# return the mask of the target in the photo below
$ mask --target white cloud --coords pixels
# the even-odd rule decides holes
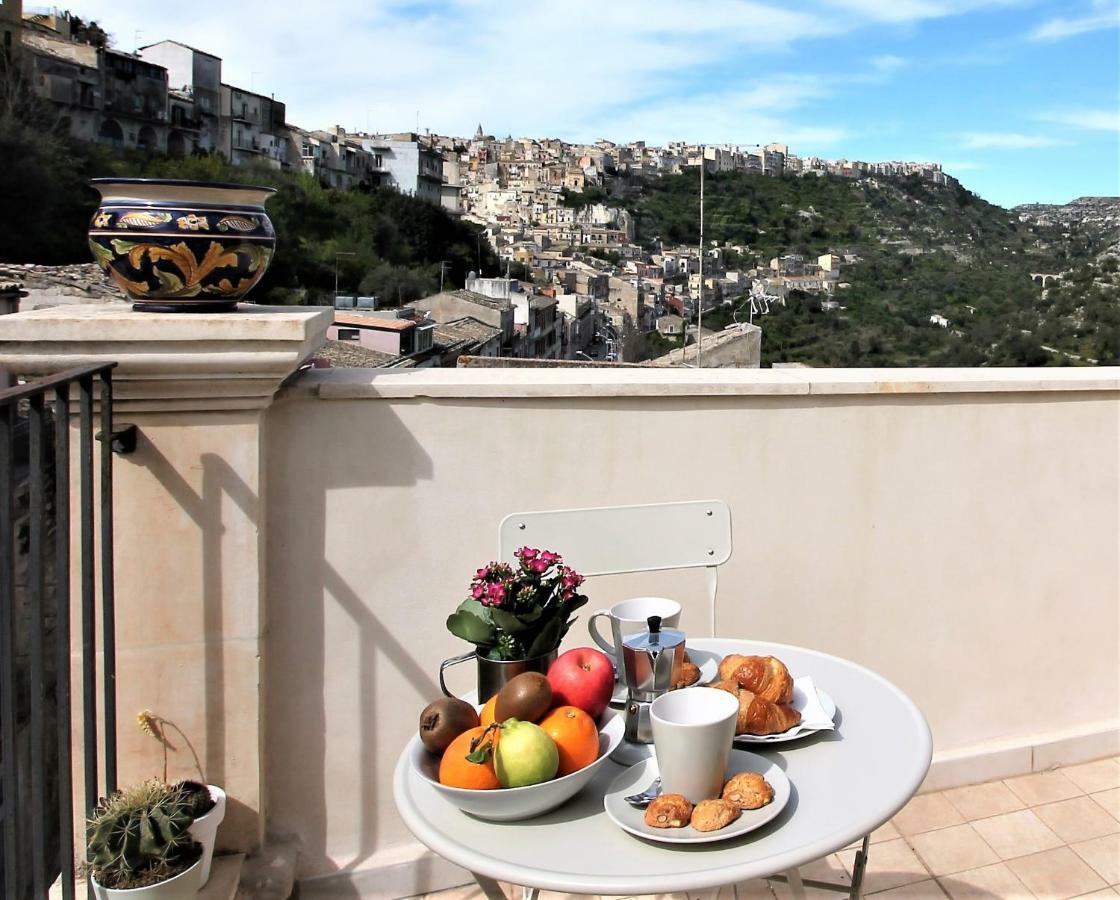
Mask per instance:
[[[1043,135],[1030,135],[1018,133],[1002,132],[967,132],[960,136],[963,141],[963,146],[970,149],[1022,149],[1055,146],[1063,144],[1067,142]]]
[[[870,61],[872,67],[884,74],[893,72],[905,66],[909,62],[905,59],[896,55],[888,54],[874,57]]]
[[[1028,33],[1028,38],[1035,41],[1055,41],[1094,31],[1120,27],[1120,5],[1105,9],[1105,4],[1094,4],[1100,11],[1078,17],[1055,17],[1039,25]]]
[[[1120,111],[1114,110],[1076,109],[1065,111],[1045,113],[1038,116],[1039,120],[1090,130],[1120,132]]]

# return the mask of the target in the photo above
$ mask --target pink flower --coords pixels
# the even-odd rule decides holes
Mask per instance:
[[[549,551],[543,551],[540,555],[541,561],[545,563],[546,567],[556,563],[560,562],[562,558],[559,554]]]
[[[537,574],[543,574],[548,570],[551,564],[542,558],[540,559],[534,559],[528,562],[528,566],[529,570]]]
[[[486,588],[486,596],[482,602],[487,605],[494,606],[500,606],[504,601],[506,597],[506,589],[504,585],[500,583],[491,583]]]
[[[489,570],[485,567],[483,568],[479,568],[476,572],[476,579],[483,580],[487,577]]]
[[[525,546],[516,551],[515,554],[521,562],[530,561],[536,559],[540,552],[536,549]]]
[[[475,583],[471,589],[471,595],[473,599],[480,600],[484,595],[486,591],[484,586],[480,583]]]

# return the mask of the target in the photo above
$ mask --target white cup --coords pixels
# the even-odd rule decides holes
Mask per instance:
[[[737,698],[727,691],[707,688],[694,688],[674,691],[661,695],[649,707],[657,763],[663,793],[681,794],[694,804],[702,800],[720,796],[734,736],[739,706]]]
[[[615,604],[608,609],[596,612],[588,619],[588,632],[601,649],[616,660],[620,661],[624,638],[635,633],[645,633],[648,628],[647,620],[651,616],[660,616],[663,628],[678,628],[681,611],[680,604],[667,598],[651,597],[641,597],[625,600]],[[609,619],[611,631],[611,641],[604,637],[597,629],[595,622],[600,616]]]

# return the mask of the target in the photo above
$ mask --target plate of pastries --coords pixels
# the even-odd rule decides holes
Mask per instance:
[[[773,656],[753,656],[733,654],[723,657],[718,666],[718,679],[707,683],[706,687],[724,690],[736,696],[739,702],[739,712],[736,724],[736,743],[775,743],[794,740],[817,731],[831,729],[836,710],[835,703],[827,693],[814,685],[810,678],[794,678],[781,660]]]
[[[647,787],[657,774],[656,760],[651,758],[631,766],[613,780],[604,798],[604,807],[607,814],[620,828],[639,837],[662,843],[704,843],[731,839],[763,826],[778,816],[790,798],[790,784],[782,769],[775,763],[761,756],[732,748],[720,796],[692,803],[681,794],[661,794],[643,810],[626,804],[624,797]]]

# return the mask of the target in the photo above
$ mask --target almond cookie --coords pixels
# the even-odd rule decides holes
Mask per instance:
[[[740,809],[752,810],[760,808],[768,804],[773,800],[774,792],[770,784],[765,780],[761,774],[752,772],[743,772],[735,775],[724,785],[721,798],[734,804]]]
[[[646,825],[656,828],[679,828],[688,825],[693,811],[692,804],[681,794],[663,794],[652,801],[645,811],[644,820]]]
[[[690,823],[695,830],[702,832],[709,832],[722,829],[740,817],[740,809],[735,803],[719,798],[701,800],[693,810]]]

